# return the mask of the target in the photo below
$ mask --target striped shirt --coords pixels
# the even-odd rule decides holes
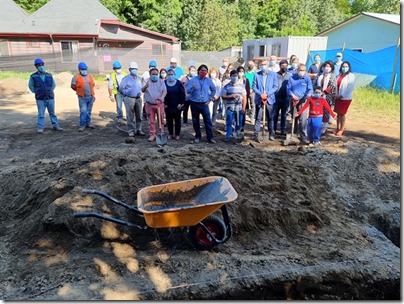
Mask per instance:
[[[239,82],[235,85],[231,82],[227,84],[222,88],[222,96],[234,94],[238,94],[238,98],[234,99],[224,99],[226,106],[227,110],[229,108],[234,111],[234,110],[238,110],[238,111],[242,110],[242,97],[246,95],[246,91],[245,86],[241,83]]]

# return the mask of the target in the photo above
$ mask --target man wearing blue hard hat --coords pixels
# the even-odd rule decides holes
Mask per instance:
[[[111,77],[109,78],[108,89],[109,97],[111,101],[112,102],[116,102],[117,120],[118,124],[122,125],[126,125],[123,119],[123,112],[122,108],[123,104],[123,97],[124,97],[119,91],[119,86],[123,78],[127,75],[126,71],[124,71],[123,72],[121,63],[118,61],[114,61],[112,66],[114,71],[111,73]]]
[[[45,63],[41,58],[37,58],[34,62],[34,66],[36,67],[37,71],[31,75],[29,81],[28,86],[32,93],[35,93],[35,97],[37,105],[38,110],[37,133],[43,133],[45,125],[45,111],[47,108],[52,125],[53,130],[59,131],[63,131],[63,128],[59,127],[58,120],[55,111],[54,88],[55,90],[56,85],[52,75],[45,71]]]
[[[79,132],[83,132],[86,127],[92,129],[96,128],[91,124],[91,113],[93,105],[95,101],[95,95],[94,90],[95,84],[94,79],[92,75],[88,74],[88,65],[84,62],[80,62],[78,65],[78,74],[73,77],[71,83],[71,88],[75,91],[78,97],[80,114],[80,121]]]

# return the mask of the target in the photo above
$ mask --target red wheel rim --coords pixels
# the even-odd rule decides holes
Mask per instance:
[[[205,230],[203,227],[199,226],[196,231],[196,239],[199,244],[204,245],[212,245],[214,242],[209,235]],[[219,226],[214,223],[204,223],[207,228],[212,234],[215,238],[219,235],[221,230]]]

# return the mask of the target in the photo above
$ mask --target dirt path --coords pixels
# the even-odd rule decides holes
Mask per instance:
[[[69,75],[58,76],[57,113],[64,132],[55,132],[48,127],[43,134],[36,134],[36,108],[32,94],[21,94],[24,90],[5,92],[4,82],[0,82],[3,95],[0,99],[0,188],[0,228],[2,265],[0,269],[0,297],[5,300],[122,300],[145,299],[332,299],[399,299],[400,293],[400,123],[380,116],[371,122],[353,107],[348,114],[346,138],[336,138],[329,134],[323,137],[321,148],[282,147],[279,140],[258,144],[246,139],[242,144],[224,143],[223,120],[216,132],[217,145],[190,144],[193,135],[192,127],[185,127],[180,141],[172,141],[163,149],[138,136],[135,144],[125,144],[125,134],[116,129],[114,104],[109,101],[105,83],[98,85],[93,117],[96,129],[78,133],[78,104],[73,91],[69,89]],[[227,177],[240,196],[228,206],[234,232],[229,241],[210,251],[200,251],[193,248],[184,229],[175,231],[159,230],[159,243],[152,229],[138,230],[93,218],[74,218],[72,213],[94,211],[144,226],[144,221],[127,210],[100,197],[83,194],[82,189],[89,188],[103,191],[130,204],[135,204],[136,192],[147,186],[215,175]],[[252,128],[248,125],[247,134],[251,134]],[[25,82],[16,87],[24,88]]]

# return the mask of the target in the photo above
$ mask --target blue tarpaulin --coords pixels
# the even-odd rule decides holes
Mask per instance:
[[[343,56],[343,61],[349,61],[351,65],[353,73],[367,74],[377,76],[369,84],[374,87],[385,90],[390,91],[394,72],[394,93],[400,92],[400,73],[400,47],[392,46],[370,53],[364,53],[357,51],[348,49],[344,49]],[[315,54],[319,54],[321,57],[323,62],[327,60],[331,60],[335,62],[335,56],[337,52],[342,52],[342,49],[331,49],[333,50],[311,51],[307,63],[308,68],[313,63],[312,59],[314,58]],[[396,65],[394,65],[394,60],[397,52],[397,58]],[[395,67],[395,71],[393,72],[394,67]]]

